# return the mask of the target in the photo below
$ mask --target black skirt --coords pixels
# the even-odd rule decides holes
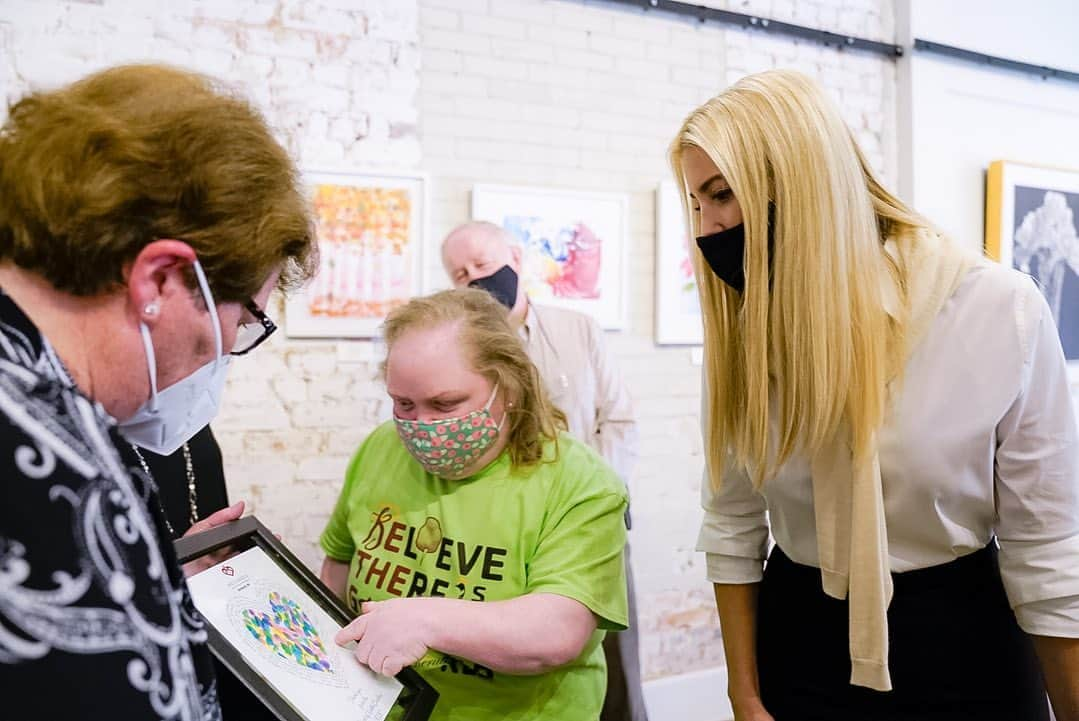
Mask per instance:
[[[995,544],[944,565],[893,575],[894,593],[888,612],[889,636],[889,662],[893,691],[881,692],[849,685],[851,669],[848,646],[848,604],[824,594],[819,569],[794,563],[776,545],[770,555],[760,587],[757,638],[758,666],[763,704],[777,721],[1047,721],[1049,717],[1045,688],[1031,641],[1018,625],[1008,603],[1000,577]]]

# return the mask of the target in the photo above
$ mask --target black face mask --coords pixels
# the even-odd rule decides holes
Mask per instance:
[[[507,308],[512,310],[516,303],[518,292],[518,275],[509,265],[505,265],[493,274],[483,278],[478,278],[470,282],[468,286],[486,291]]]
[[[744,224],[741,223],[725,230],[696,238],[696,242],[709,266],[716,275],[729,286],[739,293],[743,293],[745,285],[744,264],[745,241]]]
[[[724,282],[740,294],[744,292],[745,283],[744,266],[745,241],[744,223],[740,224],[719,232],[696,238],[696,242],[712,271]],[[769,279],[771,283],[774,248],[774,222],[775,206],[770,201],[768,209],[768,249]]]

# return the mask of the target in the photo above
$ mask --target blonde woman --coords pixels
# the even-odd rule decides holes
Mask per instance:
[[[627,616],[624,563],[626,487],[594,451],[564,433],[565,416],[551,404],[537,372],[507,320],[504,308],[484,290],[449,290],[412,301],[390,314],[384,328],[387,351],[384,374],[395,417],[367,437],[350,465],[339,500],[320,542],[326,555],[321,576],[360,616],[338,636],[338,642],[357,641],[356,656],[373,670],[390,675],[411,664],[441,693],[432,719],[597,719],[605,690],[604,631],[625,629]]]
[[[1061,347],[1046,304],[1030,278],[964,252],[880,185],[833,104],[812,81],[794,72],[773,71],[745,78],[689,115],[672,145],[671,156],[700,252],[693,254],[705,323],[704,433],[709,467],[702,491],[705,515],[699,542],[715,592],[729,669],[729,694],[738,720],[1045,719],[1047,688],[1059,719],[1079,720],[1079,447]],[[770,530],[776,542],[762,571]]]

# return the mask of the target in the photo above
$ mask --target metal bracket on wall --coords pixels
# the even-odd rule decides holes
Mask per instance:
[[[669,0],[602,0],[601,4],[605,3],[632,7],[690,18],[702,23],[710,21],[747,29],[753,29],[813,41],[828,47],[868,52],[896,58],[905,54],[902,46],[832,32],[757,16]]]
[[[1047,80],[1051,78],[1075,82],[1079,82],[1079,72],[1072,71],[1046,66],[1042,66],[999,57],[965,49],[921,39],[914,39],[914,50],[927,52],[945,56],[976,64],[986,65],[996,68],[1000,68],[1037,76]]]
[[[744,29],[753,29],[813,41],[828,47],[869,52],[896,59],[906,54],[903,46],[841,34],[757,16],[671,0],[582,0],[589,4],[614,5],[652,11],[694,20],[701,23],[714,22]],[[1079,72],[1013,60],[921,39],[914,39],[913,50],[937,54],[972,63],[1038,76],[1042,78],[1079,82]]]

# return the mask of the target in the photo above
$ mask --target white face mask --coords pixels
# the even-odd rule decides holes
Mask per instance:
[[[140,328],[149,371],[151,396],[131,417],[119,423],[119,431],[131,443],[161,455],[171,455],[216,416],[225,382],[231,356],[223,354],[221,328],[212,295],[200,264],[195,260],[193,267],[208,310],[214,331],[216,354],[215,359],[159,393],[157,388],[155,355],[148,327],[140,321]]]

